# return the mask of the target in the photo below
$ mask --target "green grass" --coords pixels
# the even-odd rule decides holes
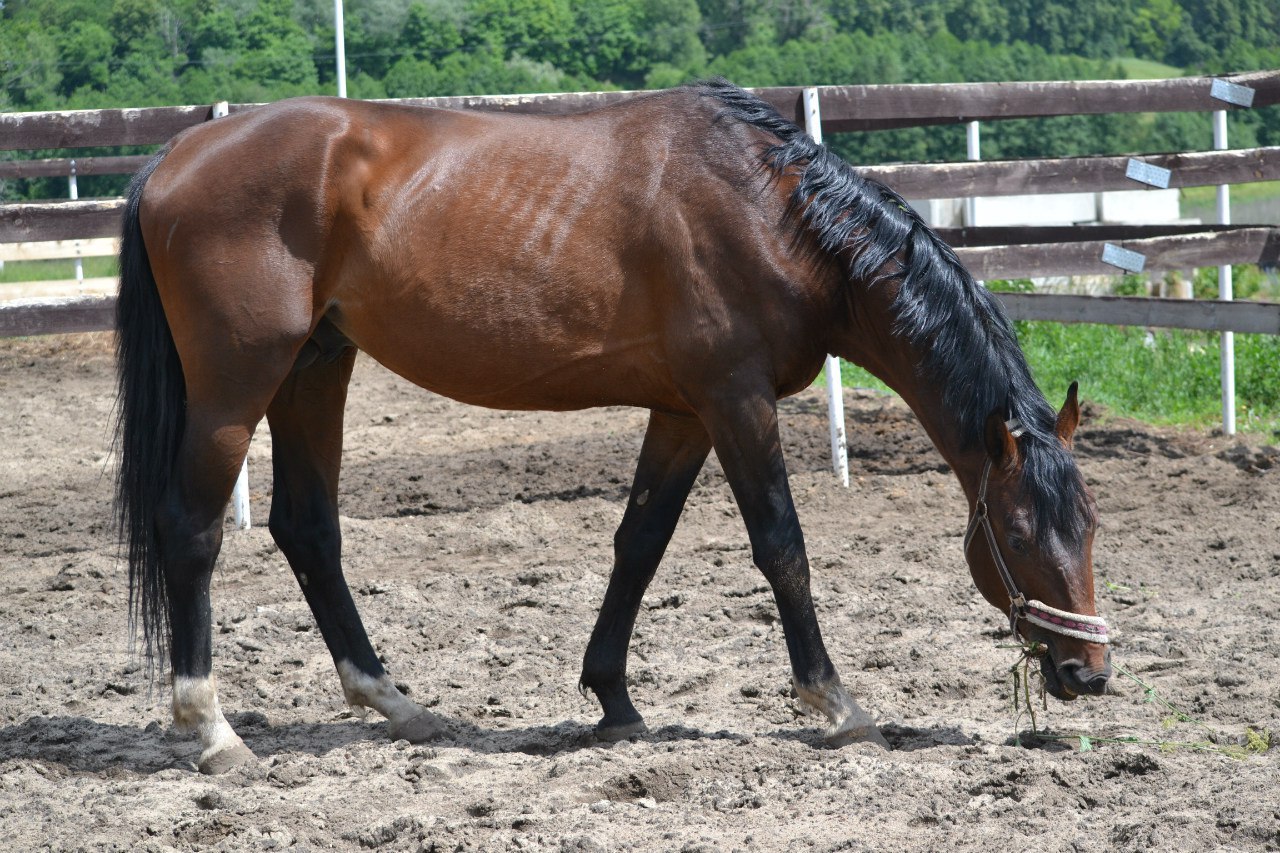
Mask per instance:
[[[1147,330],[1143,328],[1018,322],[1019,336],[1036,380],[1052,403],[1057,403],[1071,381],[1079,380],[1083,398],[1102,404],[1114,415],[1133,417],[1150,423],[1187,425],[1204,428],[1220,423],[1221,413],[1219,334],[1176,330]],[[1240,431],[1276,435],[1280,429],[1280,337],[1236,334],[1235,341],[1237,427]]]
[[[870,389],[881,392],[893,393],[890,388],[866,370],[850,362],[840,360],[842,385],[847,388],[855,388]],[[820,373],[817,382],[821,387],[826,387],[826,373]]]
[[[1252,183],[1232,184],[1230,191],[1231,202],[1244,202],[1280,198],[1280,181],[1265,181]],[[1184,205],[1203,207],[1216,205],[1217,186],[1182,187],[1180,199]]]
[[[0,270],[0,284],[57,280],[68,280],[76,278],[74,260],[68,259],[53,260],[8,262]],[[85,278],[112,277],[117,275],[117,263],[115,257],[89,257],[83,259],[83,272]]]
[[[1150,336],[1143,328],[1042,322],[1021,322],[1014,324],[1036,381],[1054,407],[1060,404],[1071,381],[1079,381],[1081,398],[1102,405],[1109,416],[1130,417],[1154,424],[1210,428],[1220,423],[1219,334],[1174,330],[1153,330]],[[1280,336],[1235,334],[1237,430],[1273,438],[1280,434]],[[845,386],[889,390],[866,371],[846,362],[841,375]]]
[[[1115,60],[1116,64],[1120,65],[1130,79],[1162,79],[1180,77],[1185,73],[1182,69],[1154,61],[1129,57]]]

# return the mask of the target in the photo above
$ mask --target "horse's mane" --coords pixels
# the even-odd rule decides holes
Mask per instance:
[[[922,357],[919,374],[942,386],[944,404],[956,416],[963,443],[968,447],[980,442],[988,415],[998,410],[1024,424],[1022,486],[1035,508],[1037,535],[1047,537],[1052,530],[1070,541],[1079,540],[1089,509],[1082,478],[1072,456],[1055,435],[1056,414],[1035,384],[1011,324],[996,298],[967,272],[955,254],[895,191],[857,174],[853,168],[776,111],[771,105],[720,78],[691,84],[692,90],[721,104],[718,120],[728,118],[762,129],[779,140],[761,151],[762,164],[779,176],[790,169],[801,176],[790,200],[790,214],[802,221],[824,250],[842,261],[851,280],[873,285],[887,278],[899,278],[900,286],[893,305],[895,333],[904,337]]]

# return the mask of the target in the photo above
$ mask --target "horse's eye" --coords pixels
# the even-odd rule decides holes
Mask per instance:
[[[1027,554],[1028,550],[1028,545],[1027,541],[1024,537],[1017,534],[1010,534],[1007,541],[1011,550],[1018,554],[1023,555]]]

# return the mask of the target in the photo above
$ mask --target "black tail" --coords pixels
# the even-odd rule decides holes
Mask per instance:
[[[116,448],[119,460],[115,511],[129,566],[130,627],[133,637],[141,624],[149,670],[167,651],[170,633],[165,580],[159,558],[156,527],[157,516],[184,430],[186,388],[178,355],[160,300],[139,224],[139,207],[146,182],[164,157],[164,151],[151,160],[133,179],[124,212],[120,256],[120,286],[116,313],[118,388]]]

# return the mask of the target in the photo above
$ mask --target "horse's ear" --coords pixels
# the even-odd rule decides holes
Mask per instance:
[[[984,441],[987,452],[993,463],[996,467],[1016,464],[1017,458],[1017,445],[1016,440],[1007,427],[1004,416],[1000,410],[996,410],[989,415],[986,422],[984,433]]]
[[[1057,417],[1056,426],[1056,432],[1059,438],[1070,448],[1074,433],[1080,422],[1080,411],[1077,398],[1078,382],[1072,382],[1067,393],[1067,398]]]

